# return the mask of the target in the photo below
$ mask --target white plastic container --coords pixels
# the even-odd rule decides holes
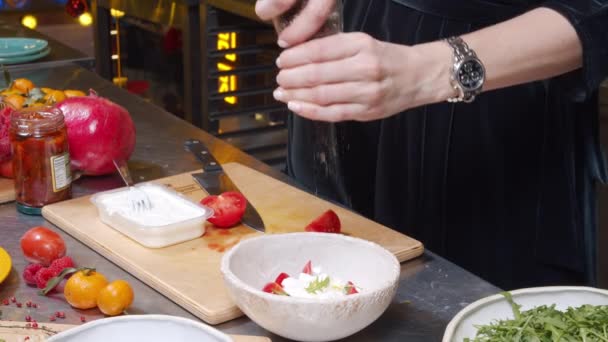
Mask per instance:
[[[145,183],[134,186],[139,190],[144,191],[152,203],[152,209],[145,211],[135,211],[131,208],[128,196],[129,189],[125,188],[99,193],[93,196],[91,200],[98,209],[99,215],[102,222],[127,236],[146,247],[151,248],[161,248],[198,238],[205,233],[205,221],[214,214],[212,209],[195,203],[178,193],[164,186],[150,183]]]

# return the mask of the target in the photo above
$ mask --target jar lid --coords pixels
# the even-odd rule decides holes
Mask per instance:
[[[11,114],[11,128],[19,135],[23,135],[42,134],[52,132],[64,127],[65,125],[63,112],[59,108],[50,106],[41,106],[43,107],[26,108],[16,111]]]

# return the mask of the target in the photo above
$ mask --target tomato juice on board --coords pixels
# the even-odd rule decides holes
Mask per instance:
[[[42,206],[71,198],[71,180],[70,159],[67,136],[67,132],[62,111],[52,107],[38,107],[16,111],[11,115],[10,135],[15,181],[16,198],[18,211],[39,216]]]

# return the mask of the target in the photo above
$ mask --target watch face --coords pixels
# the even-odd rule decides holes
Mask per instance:
[[[466,59],[461,65],[459,69],[458,67],[457,74],[458,80],[461,86],[466,90],[475,90],[479,89],[482,85],[484,81],[485,75],[485,71],[482,64],[476,59]]]

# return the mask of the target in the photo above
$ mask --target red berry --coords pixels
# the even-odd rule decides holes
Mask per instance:
[[[57,318],[53,315],[52,314],[49,318],[50,321],[55,321],[56,319]]]
[[[49,267],[54,273],[56,277],[58,275],[65,269],[68,268],[72,268],[75,266],[73,261],[71,257],[67,256],[64,256],[64,257],[54,260]]]
[[[13,295],[13,297],[11,297],[11,302],[16,303],[16,299]]]
[[[65,318],[65,313],[63,312],[59,312],[59,318],[63,318],[61,319]]]
[[[23,274],[23,278],[27,284],[31,285],[35,285],[37,284],[35,276],[38,271],[44,267],[40,264],[29,264],[29,265],[25,267]]]
[[[25,315],[25,321],[27,322],[31,322],[32,319],[31,316],[27,315],[26,317]]]
[[[35,320],[32,324],[32,326],[34,329],[38,328],[38,324]]]
[[[86,320],[87,319],[83,316],[80,317],[81,322],[85,322]]]
[[[38,304],[34,303],[32,304],[32,308],[38,308]]]
[[[21,302],[17,302],[16,305],[19,309],[20,308],[22,307],[22,303]]]
[[[27,308],[28,307],[31,307],[32,306],[32,302],[28,300],[26,303]]]
[[[42,268],[36,275],[37,287],[41,289],[43,289],[47,286],[47,282],[52,278],[55,276],[53,272],[50,268]]]
[[[9,300],[7,299],[3,299],[2,303],[4,304],[2,305],[9,305]]]

